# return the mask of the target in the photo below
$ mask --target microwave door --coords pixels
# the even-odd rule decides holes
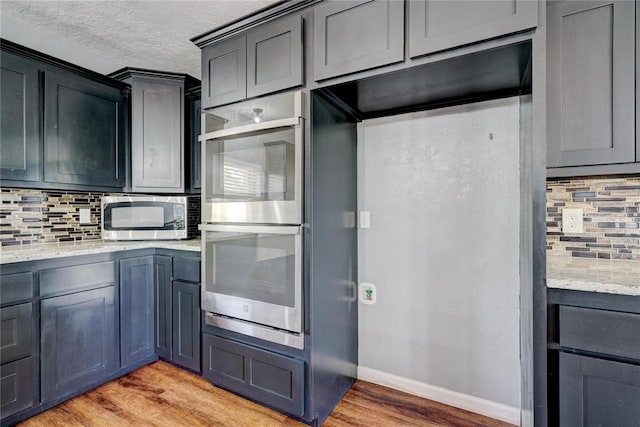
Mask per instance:
[[[256,226],[202,225],[203,268],[202,301],[204,311],[298,334],[302,333],[302,247],[300,226]]]

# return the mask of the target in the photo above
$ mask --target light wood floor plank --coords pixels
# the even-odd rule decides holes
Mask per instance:
[[[216,387],[202,378],[163,362],[156,362],[57,406],[22,423],[21,427],[54,427],[173,426],[296,427],[305,425],[296,420]],[[358,381],[337,406],[324,425],[328,427],[409,426],[434,427],[448,426],[463,427],[503,427],[509,424],[374,384]]]

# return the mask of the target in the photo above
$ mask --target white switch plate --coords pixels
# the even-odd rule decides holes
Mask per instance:
[[[359,299],[361,303],[368,305],[372,305],[376,303],[377,297],[377,293],[376,286],[371,283],[364,282],[359,284]]]
[[[79,220],[80,224],[89,224],[91,223],[90,214],[90,209],[86,208],[80,208],[79,211]]]
[[[566,208],[562,210],[562,231],[565,233],[583,233],[583,210],[579,208]]]
[[[362,229],[366,229],[370,228],[370,212],[368,211],[361,211],[360,214],[360,228]]]

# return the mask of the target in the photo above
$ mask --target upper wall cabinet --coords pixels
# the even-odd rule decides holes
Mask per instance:
[[[403,61],[404,57],[404,2],[392,0],[370,0],[366,1],[331,1],[320,3],[314,10],[314,77],[316,81]]]
[[[489,39],[535,27],[537,23],[538,5],[536,1],[527,0],[469,1],[415,0],[409,0],[409,50],[411,58]]]
[[[634,90],[635,84],[635,28],[634,1],[565,1],[547,4],[547,89],[548,167],[557,167],[628,163],[636,161],[635,110]]]
[[[302,34],[303,22],[301,16],[295,16],[262,26],[248,32],[244,35],[206,46],[202,50],[202,109],[227,104],[297,86],[303,85],[303,41]]]
[[[44,81],[45,112],[44,129],[45,181],[51,183],[64,183],[90,186],[123,188],[125,182],[125,162],[126,114],[126,97],[120,90],[99,84],[64,71],[46,71]]]
[[[1,97],[0,128],[0,178],[5,179],[28,181],[41,181],[40,159],[41,153],[41,135],[40,131],[38,66],[36,62],[2,51],[0,62]]]
[[[190,112],[184,110],[190,108],[191,104],[185,95],[186,91],[198,86],[199,82],[189,75],[129,68],[111,73],[112,77],[125,81],[131,85],[131,191],[149,193],[183,193],[189,187],[191,166],[190,157],[191,149]]]

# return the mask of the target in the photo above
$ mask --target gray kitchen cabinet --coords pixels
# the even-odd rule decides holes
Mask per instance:
[[[127,258],[119,260],[120,274],[120,279],[119,283],[120,291],[120,366],[124,368],[154,356],[156,350],[155,313],[154,255]]]
[[[24,181],[41,181],[41,146],[39,85],[39,71],[37,63],[28,59],[2,51],[0,58],[1,105],[0,116],[0,179],[6,179]]]
[[[538,5],[536,1],[526,0],[492,1],[453,1],[431,0],[410,0],[408,4],[409,10],[409,53],[412,58],[481,41],[532,28],[537,25]]]
[[[208,108],[220,105],[232,103],[246,98],[247,94],[246,75],[246,36],[241,36],[229,40],[207,46],[202,49],[202,108]]]
[[[640,425],[640,365],[631,364],[568,353],[561,352],[559,356],[559,393],[560,403],[559,417],[561,426],[582,426],[586,427],[607,426],[635,426]]]
[[[404,1],[376,0],[350,1],[329,1],[321,3],[314,9],[314,77],[316,81],[403,61],[404,57]]]
[[[45,71],[44,80],[44,178],[47,183],[72,184],[120,189],[125,185],[125,148],[127,111],[126,96],[121,90],[101,84],[65,71]]]
[[[553,168],[594,165],[632,163],[636,161],[635,108],[635,60],[633,54],[636,42],[635,13],[636,2],[624,1],[570,1],[550,2],[547,7],[547,122],[548,130],[547,167]]]
[[[203,334],[203,376],[217,384],[265,404],[297,416],[302,416],[304,412],[304,361],[294,358],[263,350],[259,348],[214,335]]]
[[[29,355],[32,351],[34,335],[33,314],[34,314],[33,305],[30,301],[23,303],[0,308],[0,364]]]
[[[175,280],[173,284],[172,300],[173,304],[172,317],[173,334],[172,341],[173,347],[172,361],[177,364],[188,368],[196,372],[200,372],[200,342],[201,338],[200,333],[200,286],[196,283],[191,283]]]
[[[172,355],[172,292],[171,288],[172,272],[172,259],[170,256],[156,255],[154,263],[155,267],[155,288],[156,300],[155,304],[156,332],[156,352],[160,358],[171,361]]]
[[[118,328],[115,285],[43,299],[40,304],[41,316],[41,396],[43,402],[52,401],[72,395],[97,383],[109,376],[118,368],[118,347],[117,332]]]
[[[177,80],[164,80],[134,77],[132,85],[132,134],[131,139],[132,161],[132,192],[183,192],[185,187],[184,178],[184,82]]]
[[[302,37],[303,22],[301,16],[294,16],[258,28],[247,33],[247,97],[251,98],[284,89],[303,85],[303,41]]]
[[[5,418],[31,407],[35,402],[35,390],[36,372],[33,367],[33,356],[29,356],[0,366],[0,418],[4,420]]]
[[[200,94],[198,91],[197,97],[189,97],[190,107],[190,133],[191,155],[191,188],[192,192],[200,192],[202,183],[201,172],[201,163],[202,155],[201,151],[202,145],[199,140],[199,136],[201,133],[201,103]]]

